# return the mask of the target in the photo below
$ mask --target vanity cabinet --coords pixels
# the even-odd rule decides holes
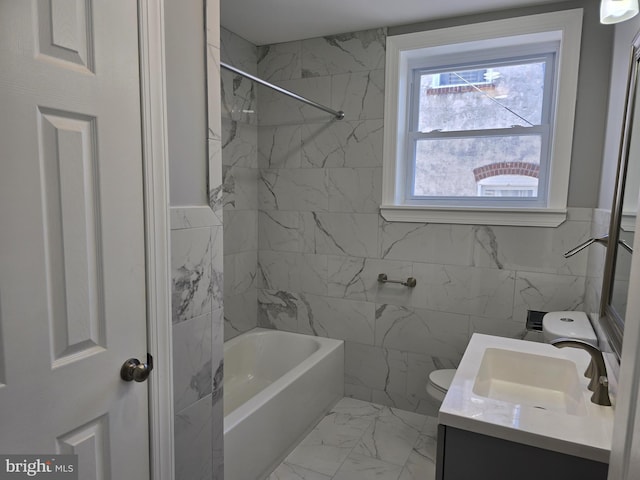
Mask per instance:
[[[489,436],[440,424],[438,430],[436,473],[436,480],[468,480],[472,479],[487,480],[568,480],[572,479],[589,480],[607,480],[608,464]]]

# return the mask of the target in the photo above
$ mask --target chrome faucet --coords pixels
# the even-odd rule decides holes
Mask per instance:
[[[585,376],[591,379],[588,387],[593,393],[591,400],[594,404],[605,406],[611,406],[611,403],[608,391],[608,381],[605,362],[602,353],[599,349],[588,343],[580,340],[567,338],[560,338],[549,342],[553,345],[558,348],[570,347],[583,349],[589,353],[591,357],[591,361],[588,368],[585,372]]]

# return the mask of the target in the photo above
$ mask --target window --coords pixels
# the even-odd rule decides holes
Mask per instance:
[[[475,54],[475,65],[462,64],[448,67],[415,67],[411,69],[407,103],[411,116],[406,137],[407,175],[406,202],[418,204],[425,201],[432,204],[459,205],[469,204],[478,205],[543,206],[550,155],[549,148],[554,92],[553,83],[557,43],[540,45],[541,54],[504,59],[509,52],[502,51],[497,57],[495,49]],[[502,189],[500,195],[489,195],[477,187],[474,170],[497,158],[504,162],[528,163],[537,167],[536,184],[535,195],[520,195],[516,189],[509,195],[510,189]],[[479,65],[487,68],[478,68],[478,56],[488,57]]]
[[[387,85],[385,109],[385,141],[382,215],[388,220],[423,221],[458,223],[513,224],[556,226],[565,219],[577,79],[582,10],[572,10],[391,37],[387,39]]]

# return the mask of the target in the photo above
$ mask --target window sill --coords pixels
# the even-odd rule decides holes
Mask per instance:
[[[533,209],[511,208],[479,208],[457,207],[431,207],[400,205],[381,205],[380,210],[381,216],[388,221],[424,223],[461,224],[470,225],[492,225],[517,226],[557,227],[567,219],[567,209]]]

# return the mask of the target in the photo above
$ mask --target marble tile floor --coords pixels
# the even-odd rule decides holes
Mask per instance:
[[[297,446],[266,480],[433,480],[435,475],[436,438],[437,424],[436,418],[384,406],[347,397],[339,401],[311,432]]]

